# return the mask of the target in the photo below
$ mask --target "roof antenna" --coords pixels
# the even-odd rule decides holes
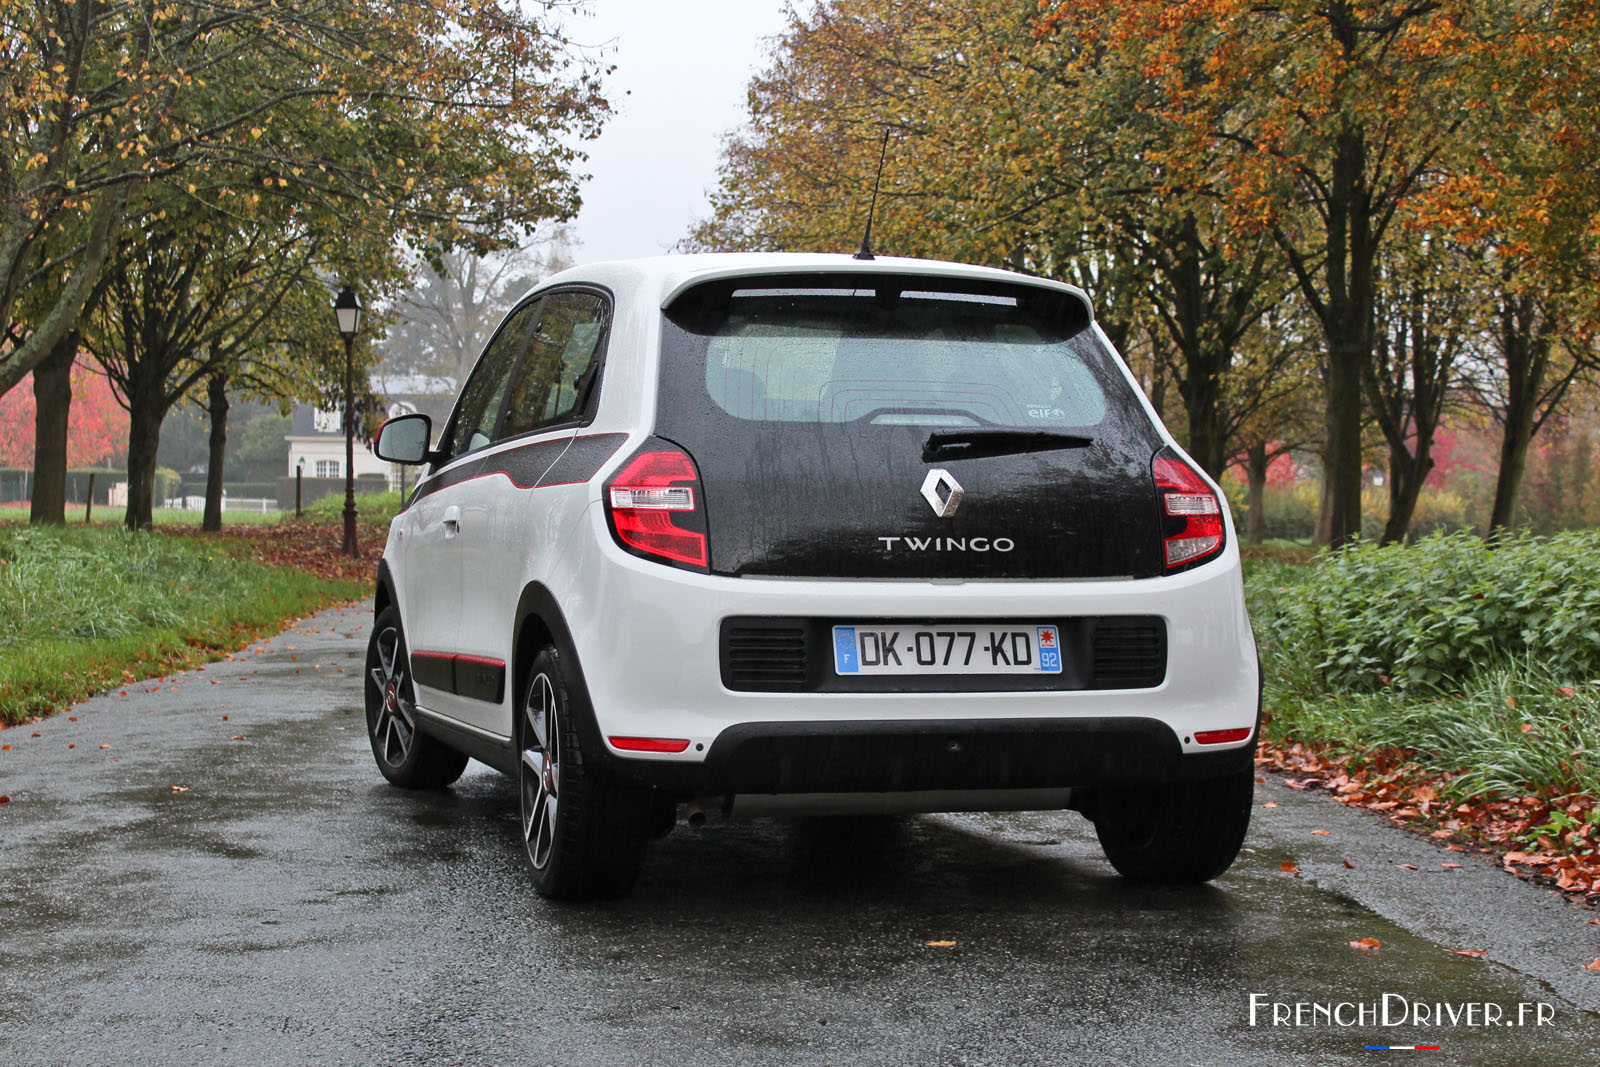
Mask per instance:
[[[857,260],[870,261],[875,259],[871,246],[871,234],[876,202],[890,135],[890,128],[886,123],[883,133],[883,140],[880,152],[880,160],[877,170],[862,244],[853,257]]]

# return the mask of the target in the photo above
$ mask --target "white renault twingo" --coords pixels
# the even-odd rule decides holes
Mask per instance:
[[[480,358],[437,442],[425,415],[390,419],[375,443],[380,457],[427,467],[391,531],[380,569],[366,684],[367,722],[379,770],[396,785],[424,789],[454,782],[471,756],[518,778],[526,853],[539,892],[568,899],[627,892],[639,871],[648,839],[673,825],[677,804],[754,814],[1076,809],[1092,819],[1110,862],[1127,878],[1197,883],[1220,874],[1234,861],[1249,820],[1259,675],[1232,526],[1220,491],[1174,444],[1098,326],[1083,292],[1052,281],[955,263],[813,255],[708,255],[597,264],[553,276],[509,313]]]

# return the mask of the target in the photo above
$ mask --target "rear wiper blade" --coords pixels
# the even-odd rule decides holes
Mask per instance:
[[[1093,444],[1093,437],[1049,431],[997,428],[975,428],[932,432],[923,445],[922,458],[924,462],[954,459],[973,458],[1087,447]]]

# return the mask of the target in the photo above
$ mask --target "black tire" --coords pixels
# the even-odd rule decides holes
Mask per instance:
[[[1253,809],[1254,774],[1251,768],[1219,779],[1165,786],[1135,787],[1102,791],[1096,799],[1093,821],[1104,853],[1118,873],[1131,880],[1167,884],[1197,884],[1218,877],[1232,865],[1242,845]]]
[[[646,790],[607,779],[585,754],[569,696],[571,685],[561,658],[554,646],[545,646],[531,664],[517,706],[518,782],[524,851],[536,890],[546,898],[570,901],[620,897],[631,891],[642,866],[647,840],[660,825],[660,803]]]
[[[379,770],[392,784],[409,789],[441,789],[456,781],[463,772],[469,758],[416,728],[415,695],[399,612],[391,605],[377,615],[367,651],[364,689],[368,738]]]

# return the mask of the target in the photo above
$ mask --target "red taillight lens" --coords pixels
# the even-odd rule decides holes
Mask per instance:
[[[698,475],[692,459],[687,453],[664,442],[651,441],[606,485],[605,504],[617,541],[636,554],[701,570],[707,569],[708,555],[703,511],[700,506]]]
[[[1153,474],[1169,525],[1164,539],[1166,566],[1170,569],[1198,561],[1220,551],[1224,541],[1224,526],[1221,501],[1207,483],[1184,462],[1166,455],[1158,455],[1153,461]]]

